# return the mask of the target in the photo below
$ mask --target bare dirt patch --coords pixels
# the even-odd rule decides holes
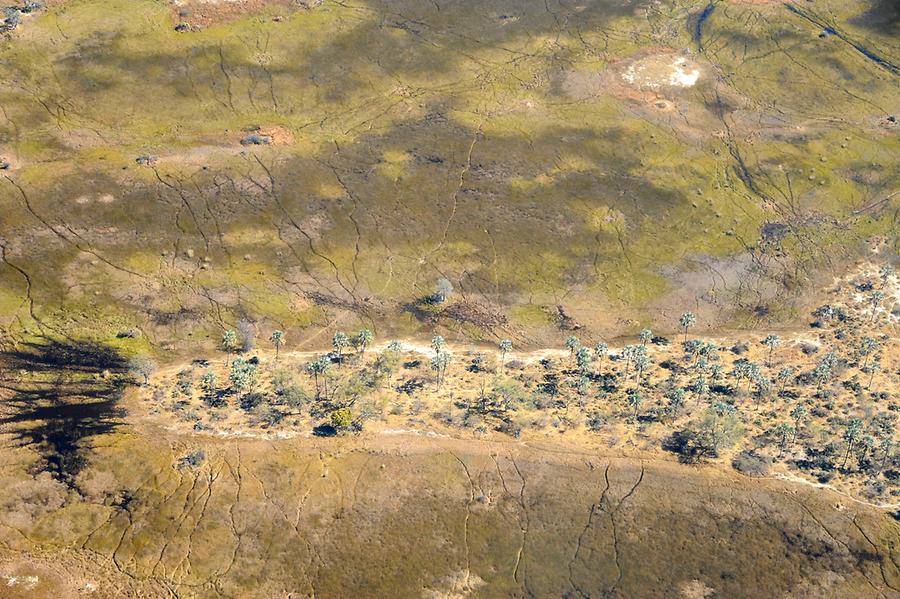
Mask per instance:
[[[665,47],[653,47],[644,50],[612,65],[604,71],[573,70],[565,72],[561,78],[560,85],[565,94],[582,100],[599,95],[609,95],[646,104],[654,104],[663,99],[675,97],[678,90],[695,86],[703,77],[705,70],[698,61],[688,55],[677,53],[674,49]],[[670,102],[661,108],[672,106]]]
[[[178,23],[183,23],[192,27],[203,28],[229,22],[261,10],[267,6],[278,6],[283,7],[287,10],[295,10],[301,6],[300,2],[288,0],[192,0],[184,1],[176,0],[174,7],[175,18]]]

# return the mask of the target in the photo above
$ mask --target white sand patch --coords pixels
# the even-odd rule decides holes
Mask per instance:
[[[39,577],[35,576],[14,576],[4,575],[7,587],[18,587],[23,588],[26,590],[31,590],[35,588],[39,582]]]
[[[685,56],[658,55],[644,58],[629,65],[621,75],[623,81],[634,87],[656,90],[665,86],[672,87],[692,87],[698,82],[702,74],[700,69]]]
[[[687,70],[690,67],[686,67],[687,60],[683,57],[678,57],[672,64],[673,71],[669,78],[669,85],[685,87],[691,87],[695,85],[700,76],[700,70],[695,68]]]

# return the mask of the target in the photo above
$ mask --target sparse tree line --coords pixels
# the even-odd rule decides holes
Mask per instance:
[[[259,393],[260,361],[246,356],[248,330],[225,330],[220,343],[228,376],[223,381],[209,368],[200,376],[202,395],[211,406],[221,405],[226,397],[235,397],[242,409],[258,409],[269,426],[302,411],[323,418],[336,431],[359,430],[365,420],[385,413],[370,397],[390,393],[413,399],[413,410],[424,411],[419,395],[430,394],[449,406],[439,414],[444,423],[485,431],[491,428],[517,436],[524,427],[542,428],[543,414],[557,427],[564,429],[582,423],[599,432],[620,420],[637,434],[668,429],[663,446],[688,462],[716,456],[741,441],[748,459],[784,459],[827,480],[837,470],[873,475],[892,470],[896,462],[896,421],[900,406],[874,384],[883,364],[886,336],[871,331],[871,315],[852,315],[828,304],[815,310],[813,326],[834,336],[827,349],[799,344],[806,355],[800,366],[786,364],[781,336],[768,333],[754,351],[746,341],[727,348],[689,335],[699,319],[689,311],[679,317],[680,351],[672,352],[670,340],[641,329],[635,342],[613,352],[605,341],[587,346],[574,334],[563,341],[568,360],[544,359],[532,370],[510,356],[515,346],[509,338],[498,341],[495,352],[464,352],[462,358],[452,355],[444,338],[436,334],[431,341],[432,354],[424,361],[411,358],[396,341],[366,359],[375,337],[367,328],[351,334],[339,330],[332,335],[332,350],[305,362],[299,372],[279,362],[285,339],[284,331],[274,331],[269,338],[274,354],[268,400]],[[866,414],[853,414],[835,404],[846,397],[873,402]]]

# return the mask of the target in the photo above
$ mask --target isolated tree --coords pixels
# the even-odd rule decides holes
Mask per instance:
[[[758,364],[752,362],[748,362],[746,367],[747,379],[748,383],[747,388],[747,392],[749,392],[752,384],[757,383],[758,385],[758,382],[762,376],[762,372]]]
[[[680,387],[673,387],[667,391],[666,396],[668,402],[667,411],[673,418],[678,416],[678,415],[685,404],[685,390]]]
[[[564,343],[565,347],[569,350],[571,357],[574,358],[578,349],[582,346],[577,336],[572,335],[567,338]]]
[[[874,290],[871,294],[870,300],[872,305],[872,321],[874,322],[877,316],[877,311],[881,303],[886,297],[883,291],[878,290]]]
[[[739,421],[735,407],[724,402],[717,401],[707,410],[701,425],[706,441],[707,446],[714,452],[718,452],[722,448],[734,444],[738,439],[740,432]]]
[[[508,353],[513,350],[513,344],[511,340],[507,339],[504,339],[499,342],[498,347],[501,357],[501,369],[505,369],[505,358]]]
[[[792,436],[797,436],[794,427],[790,423],[782,422],[775,427],[774,431],[779,440],[779,455],[783,455],[785,449],[788,443],[788,438]]]
[[[591,351],[587,348],[581,347],[576,350],[576,363],[580,373],[583,376],[587,375],[590,371],[590,367],[593,357]]]
[[[753,377],[753,383],[755,384],[754,395],[758,400],[768,397],[771,390],[771,382],[769,378],[763,374],[760,373]]]
[[[682,345],[685,352],[690,356],[691,363],[700,358],[702,349],[703,349],[704,345],[702,341],[698,339],[691,339],[693,340],[684,341]]]
[[[704,374],[700,373],[690,387],[694,392],[697,404],[708,396],[710,389],[709,384]]]
[[[332,346],[337,355],[339,362],[342,362],[343,351],[351,344],[347,334],[341,331],[338,331],[334,333],[332,340]]]
[[[646,368],[651,364],[650,358],[644,353],[639,353],[634,359],[634,363],[637,381],[642,381],[643,379]]]
[[[632,419],[635,423],[637,421],[638,411],[644,400],[640,390],[636,388],[626,390],[626,401],[628,405],[632,410]]]
[[[434,296],[435,301],[438,303],[442,303],[449,299],[454,292],[454,288],[452,284],[448,279],[441,277],[436,281],[436,290]]]
[[[270,337],[270,341],[273,345],[276,351],[275,360],[277,362],[279,357],[280,349],[284,342],[285,335],[283,331],[279,330],[274,330]]]
[[[843,438],[847,444],[846,451],[843,462],[841,466],[842,471],[846,467],[846,463],[853,448],[861,436],[863,428],[863,421],[859,418],[852,418],[849,422],[843,434]]]
[[[867,390],[871,388],[871,385],[874,378],[875,373],[881,368],[881,361],[879,356],[875,356],[869,368],[869,377],[866,388]]]
[[[316,391],[316,397],[318,400],[321,396],[320,378],[325,384],[325,394],[327,398],[327,380],[324,378],[331,363],[327,357],[317,357],[316,359],[306,364],[305,367],[306,372],[313,377]]]
[[[595,348],[595,356],[598,361],[600,366],[602,366],[602,362],[608,353],[609,347],[607,343],[603,342],[599,342]]]
[[[769,351],[768,352],[766,363],[767,366],[771,366],[772,362],[772,358],[774,350],[781,342],[781,338],[777,335],[769,334],[762,340],[762,344],[768,347]]]
[[[372,332],[368,329],[362,329],[355,335],[353,342],[354,346],[358,352],[363,355],[372,342],[374,337]]]
[[[859,460],[863,460],[867,457],[869,452],[874,448],[876,442],[875,438],[871,435],[862,435],[859,440],[858,444]]]
[[[653,334],[650,329],[644,329],[640,331],[639,335],[640,345],[646,345],[652,340]]]
[[[630,344],[623,347],[623,355],[626,360],[624,376],[627,378],[630,367],[633,363],[637,366],[638,363],[644,361],[641,359],[646,358],[647,352],[647,346]],[[646,362],[642,365],[646,366]]]
[[[339,431],[344,431],[350,428],[353,423],[353,415],[351,409],[348,407],[343,407],[331,412],[330,417],[330,425]]]
[[[824,354],[821,359],[820,362],[832,370],[838,363],[838,357],[837,353],[833,351],[829,351]]]
[[[812,374],[813,378],[817,386],[817,394],[821,395],[825,385],[829,382],[832,376],[832,370],[826,363],[821,362],[813,369]]]
[[[129,365],[131,372],[140,377],[143,381],[143,385],[148,385],[150,377],[157,369],[157,365],[154,360],[147,355],[143,354],[132,358]]]
[[[679,321],[680,325],[684,332],[684,341],[687,342],[688,329],[695,325],[696,321],[696,315],[692,312],[686,312],[681,315]]]
[[[237,352],[240,347],[240,343],[237,334],[234,330],[229,329],[225,331],[222,337],[220,345],[222,350],[226,355],[226,363],[225,361],[226,369],[229,365],[229,356],[232,354]]]
[[[792,442],[794,442],[799,431],[806,419],[809,412],[805,406],[798,404],[791,410],[790,415],[792,417],[794,424],[793,437]]]
[[[232,390],[233,390],[242,396],[252,390],[256,382],[256,364],[247,361],[242,358],[238,357],[233,362],[229,376]]]
[[[440,389],[444,381],[446,370],[450,363],[452,358],[451,354],[446,351],[440,351],[432,358],[431,365],[432,369],[436,371],[437,375],[437,388]]]
[[[433,335],[431,342],[431,347],[435,352],[436,355],[441,353],[446,344],[444,338],[440,335]]]
[[[873,354],[880,348],[879,342],[874,338],[870,336],[864,336],[861,340],[859,346],[856,351],[857,361],[862,358],[862,363],[859,365],[860,369],[865,370],[868,365],[868,361]]]
[[[787,382],[793,377],[794,373],[794,369],[791,367],[782,367],[779,371],[775,379],[781,382],[780,394],[784,393]]]
[[[891,456],[896,446],[895,442],[890,438],[884,438],[879,445],[879,450],[882,456],[879,467],[879,471],[883,470],[888,460]]]
[[[212,370],[206,370],[201,377],[201,389],[206,397],[212,397],[216,394],[217,388],[217,375]]]
[[[895,273],[893,266],[886,264],[881,266],[879,270],[879,276],[882,282],[882,287],[886,286],[888,279]]]

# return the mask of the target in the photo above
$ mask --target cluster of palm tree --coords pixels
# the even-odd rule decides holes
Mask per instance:
[[[626,381],[628,388],[621,391],[631,422],[638,423],[648,396],[661,389],[664,402],[657,412],[659,419],[676,420],[685,411],[689,393],[695,405],[706,404],[699,421],[702,434],[715,449],[734,436],[740,403],[727,397],[740,392],[748,393],[760,403],[770,398],[776,388],[778,397],[798,398],[797,391],[787,391],[791,385],[814,383],[816,398],[829,398],[837,374],[843,372],[847,363],[834,350],[824,353],[811,370],[798,373],[792,366],[778,366],[777,351],[783,341],[777,334],[767,334],[760,342],[766,349],[765,358],[758,363],[744,358],[733,359],[730,371],[725,370],[719,348],[715,343],[689,337],[690,329],[698,323],[694,312],[684,312],[677,321],[684,337],[681,345],[685,353],[677,367],[673,367],[661,388],[649,375],[654,362],[650,347],[669,343],[646,328],[640,330],[635,343],[627,344],[613,356],[623,367],[605,375],[603,365],[610,352],[607,342],[599,342],[593,348],[585,346],[575,334],[565,339],[564,346],[569,352],[571,365],[565,372],[570,387],[582,398],[590,394],[594,381],[605,381],[599,397],[615,391],[615,380]],[[354,334],[336,330],[331,339],[332,352],[315,357],[302,368],[313,380],[316,398],[330,398],[334,391],[330,371],[343,365],[350,349],[361,359],[374,340],[373,332],[363,329]],[[226,330],[221,340],[231,390],[244,394],[252,392],[257,380],[257,360],[245,360],[241,355],[246,343],[235,330]],[[842,435],[845,446],[842,469],[854,452],[864,457],[878,455],[885,459],[893,449],[892,432],[870,433],[871,427],[858,418],[847,422]],[[487,381],[492,371],[495,389],[503,388],[508,358],[513,349],[512,340],[502,338],[497,345],[498,366],[491,366],[483,354],[476,355],[469,370],[481,374],[481,403],[487,402]],[[782,454],[797,441],[810,416],[809,409],[799,400],[788,406],[790,415],[770,430]],[[881,364],[882,342],[874,335],[859,337],[849,358],[868,379],[867,390]],[[442,336],[434,335],[431,340],[430,368],[434,371],[437,390],[443,387],[453,356]],[[849,319],[840,308],[824,305],[816,313],[837,326]],[[214,373],[209,370],[202,378],[204,393],[211,397],[216,393],[218,382]],[[276,329],[270,336],[277,364],[285,339],[285,332]],[[402,344],[392,341],[376,360],[373,369],[378,370],[386,355],[400,355]],[[871,295],[873,313],[884,299],[885,293],[877,288]],[[895,273],[891,267],[881,269],[882,287]]]

